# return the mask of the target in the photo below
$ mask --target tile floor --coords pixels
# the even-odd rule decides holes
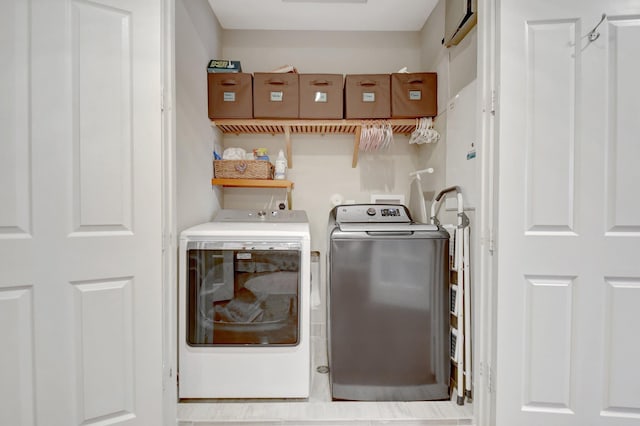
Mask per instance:
[[[178,404],[178,426],[263,425],[268,426],[284,425],[317,426],[334,425],[363,426],[386,425],[411,426],[425,425],[430,426],[473,425],[473,408],[471,404],[460,406],[451,401],[417,402],[366,402],[332,401],[329,386],[329,374],[317,372],[317,367],[327,365],[326,322],[324,300],[312,309],[312,346],[312,376],[310,398],[303,400],[272,400],[264,401],[242,400],[232,401],[182,402]],[[316,301],[320,300],[318,293],[324,294],[324,288],[316,289]]]
[[[185,402],[178,404],[178,426],[262,425],[268,426],[283,425],[340,425],[359,426],[388,425],[411,426],[426,425],[430,426],[473,425],[473,407],[469,404],[459,406],[449,401],[423,402],[361,402],[331,401],[328,374],[315,371],[318,366],[327,365],[326,348],[326,339],[321,335],[312,336],[313,360],[313,371],[310,397],[306,400],[232,401]]]

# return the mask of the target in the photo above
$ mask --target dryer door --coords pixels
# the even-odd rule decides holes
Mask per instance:
[[[205,243],[197,242],[187,248],[187,264],[188,268],[186,296],[186,343],[191,346],[268,345],[297,345],[299,341],[299,315],[301,279],[301,246],[289,243]]]

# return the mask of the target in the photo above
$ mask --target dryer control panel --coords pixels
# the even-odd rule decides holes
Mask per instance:
[[[308,223],[308,219],[305,211],[297,210],[246,210],[222,209],[217,214],[213,222],[254,222],[297,223]]]

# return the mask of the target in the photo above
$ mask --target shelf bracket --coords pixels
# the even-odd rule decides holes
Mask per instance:
[[[353,153],[352,164],[352,168],[356,167],[358,162],[359,148],[362,127],[363,126],[359,125],[355,128],[354,144]]]
[[[289,125],[285,125],[284,128],[284,132],[286,148],[286,154],[288,165],[286,166],[290,169],[293,168],[292,158],[291,145],[291,128]]]

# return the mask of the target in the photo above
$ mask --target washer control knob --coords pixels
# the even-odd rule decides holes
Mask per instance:
[[[265,216],[266,216],[266,212],[263,210],[261,210],[257,212],[258,216],[262,218]]]
[[[376,213],[376,209],[372,207],[371,207],[367,209],[366,213],[370,216],[374,216]]]

